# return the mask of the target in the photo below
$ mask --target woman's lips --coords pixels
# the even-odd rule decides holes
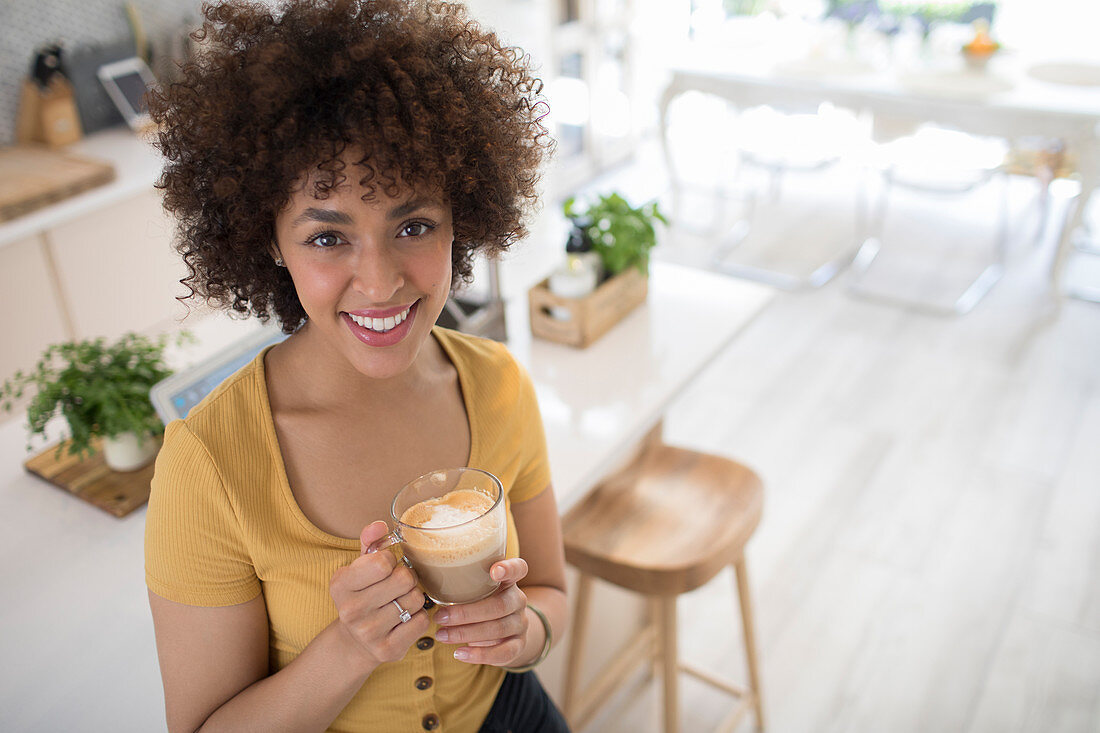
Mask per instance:
[[[418,300],[408,307],[381,310],[361,311],[354,315],[342,311],[341,316],[350,330],[361,342],[374,347],[392,346],[402,341],[409,332],[416,317],[420,301]],[[387,319],[393,319],[393,326],[387,329]],[[382,328],[377,331],[374,326],[377,322]],[[370,328],[360,324],[370,322]]]
[[[350,317],[361,327],[378,332],[384,332],[390,330],[406,319],[412,305],[386,309],[376,309],[364,311],[349,312]]]

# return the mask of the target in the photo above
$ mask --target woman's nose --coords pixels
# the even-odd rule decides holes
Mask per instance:
[[[388,303],[405,282],[399,259],[383,247],[368,246],[363,249],[356,264],[353,285],[373,303],[381,304]]]

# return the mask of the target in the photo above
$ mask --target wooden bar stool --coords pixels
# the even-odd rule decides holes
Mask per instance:
[[[762,482],[752,470],[734,461],[652,441],[631,464],[603,482],[563,518],[563,529],[566,559],[580,571],[566,671],[563,706],[570,723],[579,728],[642,661],[662,670],[664,733],[679,731],[678,672],[683,671],[733,695],[739,702],[718,728],[732,731],[751,708],[760,730],[764,722],[750,600],[743,549],[760,521],[763,498]],[[677,653],[676,602],[679,595],[702,586],[728,565],[734,566],[743,624],[749,686],[734,685],[678,661]],[[645,595],[650,601],[651,616],[642,633],[617,654],[580,696],[577,689],[593,577]]]

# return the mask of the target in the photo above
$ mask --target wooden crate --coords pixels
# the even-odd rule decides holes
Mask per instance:
[[[648,290],[648,277],[633,266],[600,284],[596,290],[584,298],[574,299],[556,296],[549,289],[546,279],[529,290],[529,309],[532,334],[540,338],[581,348],[585,348],[609,330],[632,310],[645,301]],[[566,314],[568,318],[559,317]]]

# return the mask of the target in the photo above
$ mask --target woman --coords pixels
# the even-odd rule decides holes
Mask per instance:
[[[264,319],[274,315],[290,337],[261,354],[166,431],[147,514],[146,569],[170,730],[562,731],[566,725],[527,667],[542,659],[567,622],[563,552],[540,420],[531,381],[500,344],[433,327],[453,284],[468,276],[475,251],[500,252],[525,233],[521,216],[534,201],[538,167],[549,146],[537,90],[524,58],[466,19],[462,7],[434,2],[300,0],[277,10],[236,2],[206,7],[201,49],[176,82],[152,97],[150,105],[167,163],[160,185],[181,226],[179,248],[190,268],[192,293]],[[386,534],[389,503],[400,486],[431,470],[467,464],[497,474],[508,492],[508,558],[492,566],[501,588],[487,600],[440,609],[425,600],[412,573],[387,552],[365,552]]]

